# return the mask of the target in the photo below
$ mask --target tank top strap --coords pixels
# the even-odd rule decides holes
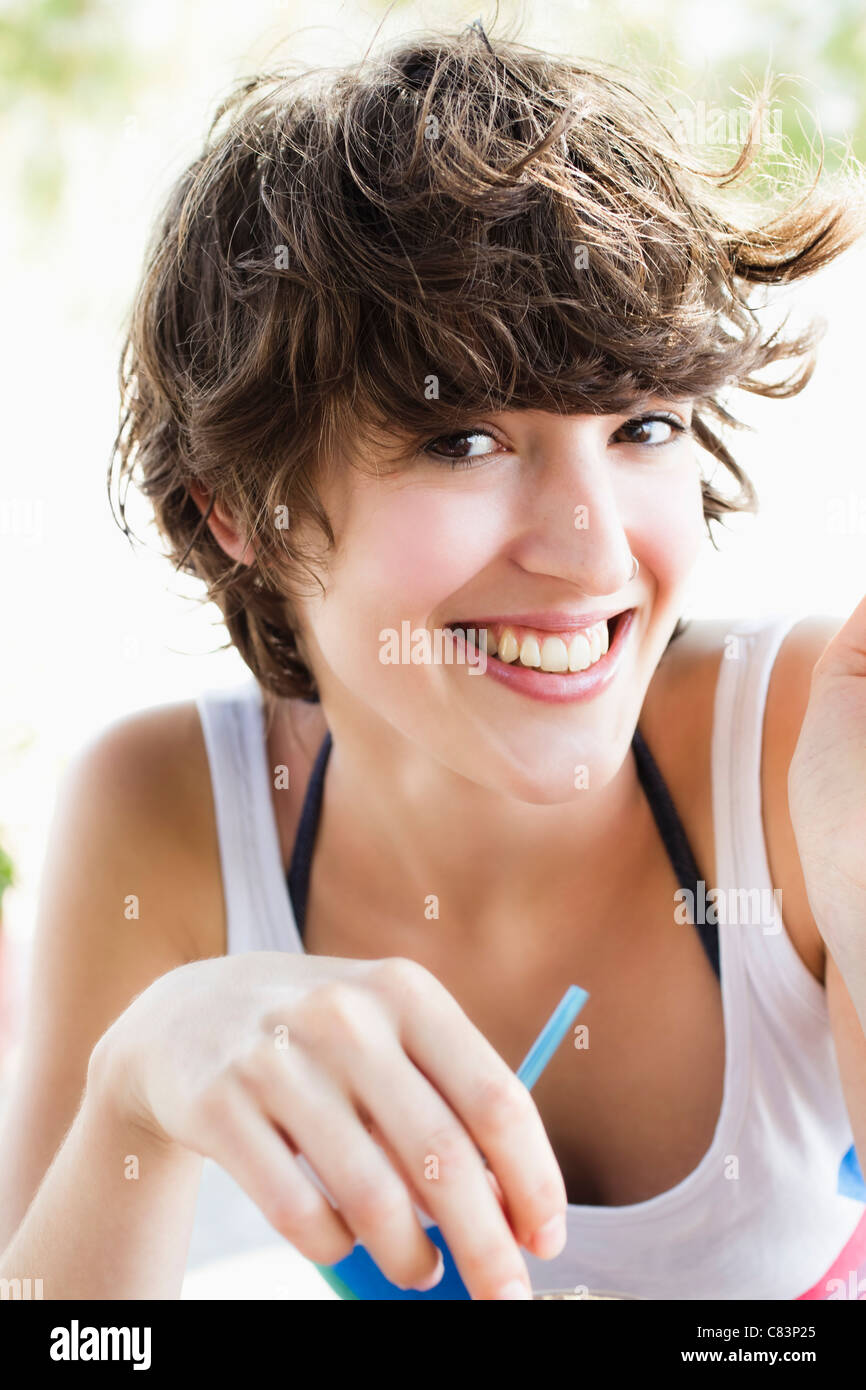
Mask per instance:
[[[689,842],[665,782],[640,731],[636,728],[632,743],[640,780],[679,884],[689,890],[691,903],[698,900],[697,886],[700,876]],[[320,747],[307,785],[288,875],[288,888],[299,933],[303,936],[311,865],[320,816],[325,774],[332,745],[332,736],[328,730]],[[720,977],[718,931],[716,924],[698,922],[695,926],[716,975]]]
[[[290,918],[287,931],[287,902],[285,873],[271,796],[272,772],[267,763],[267,746],[261,689],[254,677],[227,688],[202,690],[196,701],[209,767],[217,831],[225,910],[227,955],[259,950],[302,950]]]

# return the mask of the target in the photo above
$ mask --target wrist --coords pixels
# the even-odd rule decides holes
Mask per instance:
[[[89,1061],[83,1107],[92,1123],[115,1132],[122,1131],[134,1138],[138,1148],[143,1146],[155,1155],[164,1154],[168,1156],[184,1151],[158,1124],[145,1105],[141,1103],[134,1069],[130,1064],[119,1037],[112,1027],[102,1036],[93,1050]]]

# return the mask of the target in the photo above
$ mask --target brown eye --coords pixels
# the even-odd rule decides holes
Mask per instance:
[[[499,442],[487,432],[479,429],[470,429],[465,431],[440,436],[426,444],[422,451],[427,457],[449,463],[452,467],[471,466],[474,461],[488,456],[492,449],[478,447],[468,442],[477,440],[490,441],[494,446]],[[449,452],[450,446],[456,442],[456,446],[453,452]]]
[[[687,428],[677,417],[661,414],[653,414],[645,416],[637,417],[624,423],[616,433],[629,435],[626,442],[653,447],[657,447],[673,442],[678,436],[687,432]]]

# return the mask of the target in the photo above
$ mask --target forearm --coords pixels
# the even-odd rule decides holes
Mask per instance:
[[[180,1295],[202,1165],[201,1156],[175,1146],[166,1146],[120,1116],[109,1096],[88,1092],[66,1137],[10,1244],[0,1256],[0,1280],[40,1280],[44,1299],[171,1299]]]

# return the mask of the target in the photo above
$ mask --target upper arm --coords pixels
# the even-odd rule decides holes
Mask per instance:
[[[0,1249],[14,1232],[76,1113],[84,1087],[90,1053],[101,1035],[136,996],[158,976],[194,957],[210,953],[201,923],[221,925],[222,901],[213,896],[220,879],[212,828],[212,807],[202,795],[201,758],[206,757],[195,706],[172,706],[133,715],[108,728],[79,753],[62,779],[44,857],[31,959],[26,1017],[4,1122],[0,1183]]]

